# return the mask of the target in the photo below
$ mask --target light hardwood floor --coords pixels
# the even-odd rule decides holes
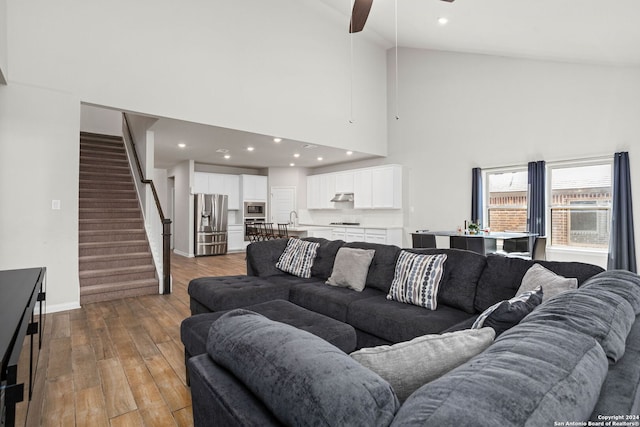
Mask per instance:
[[[50,314],[46,317],[44,339],[34,397],[31,403],[29,424],[47,426],[193,426],[190,392],[186,384],[184,364],[184,349],[180,339],[179,328],[181,321],[190,315],[187,285],[193,277],[246,274],[245,253],[211,257],[189,258],[174,255],[172,259],[173,291],[171,295],[149,295],[108,302],[86,304],[81,309]]]

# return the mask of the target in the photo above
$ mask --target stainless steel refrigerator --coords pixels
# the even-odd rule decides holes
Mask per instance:
[[[228,195],[210,194],[204,194],[200,193],[194,195],[195,207],[194,212],[195,216],[194,227],[195,234],[194,239],[195,247],[194,251],[196,256],[220,255],[227,253],[227,231],[228,199]]]

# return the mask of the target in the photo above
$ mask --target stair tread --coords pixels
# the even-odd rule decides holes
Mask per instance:
[[[107,284],[80,286],[82,296],[83,295],[87,295],[119,291],[148,287],[154,287],[157,289],[159,285],[158,279],[144,279],[132,281],[109,283]]]
[[[144,258],[151,257],[151,252],[133,252],[135,253],[117,254],[94,255],[84,256],[80,256],[78,260],[87,262],[94,261],[109,261],[121,259]]]
[[[114,273],[119,274],[136,273],[141,272],[154,271],[155,267],[151,264],[144,264],[146,265],[135,266],[121,267],[104,269],[90,270],[84,270],[79,273],[79,277],[82,278],[97,277],[114,275]]]
[[[125,241],[119,241],[97,242],[89,242],[79,243],[80,247],[85,249],[90,248],[101,248],[123,246],[148,245],[146,240],[127,240]]]
[[[110,234],[117,233],[121,234],[132,233],[144,233],[144,229],[140,228],[141,229],[126,229],[104,230],[80,230],[79,233],[82,234],[86,235],[97,234]]]
[[[113,223],[132,222],[136,221],[137,222],[143,222],[142,218],[106,218],[100,219],[90,218],[88,219],[80,219],[78,220],[82,223]]]

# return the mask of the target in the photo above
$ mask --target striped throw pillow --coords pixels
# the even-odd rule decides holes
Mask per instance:
[[[444,264],[447,258],[446,254],[427,255],[423,254],[418,254],[402,250],[396,263],[394,277],[388,294],[386,299],[420,306],[434,311],[437,307],[437,296],[439,285],[443,275],[444,268]]]
[[[290,238],[286,247],[276,264],[277,268],[285,272],[304,278],[310,278],[312,265],[316,256],[317,250],[320,245],[319,243],[306,241],[296,238]]]

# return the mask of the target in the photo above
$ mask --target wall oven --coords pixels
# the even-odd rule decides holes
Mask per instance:
[[[266,203],[262,202],[244,202],[244,218],[266,218]]]

